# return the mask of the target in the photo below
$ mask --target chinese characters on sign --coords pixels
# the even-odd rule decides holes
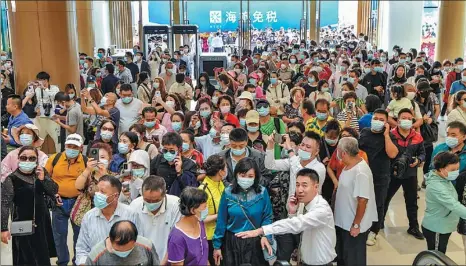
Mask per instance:
[[[242,19],[246,21],[248,18],[251,19],[252,23],[261,23],[265,22],[270,23],[278,23],[277,16],[277,11],[269,11],[265,12],[265,19],[263,12],[259,11],[252,12],[252,17],[249,16],[248,12],[242,12],[241,15]],[[222,11],[210,11],[210,24],[222,24]],[[235,23],[238,21],[237,12],[233,11],[225,11],[225,23]]]

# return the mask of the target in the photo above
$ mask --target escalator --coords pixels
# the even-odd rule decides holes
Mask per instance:
[[[438,251],[430,250],[425,250],[427,251],[423,251],[417,255],[412,265],[415,266],[426,265],[457,265],[456,263],[443,253]]]

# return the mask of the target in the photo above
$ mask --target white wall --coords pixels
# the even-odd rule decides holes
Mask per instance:
[[[110,36],[109,13],[109,5],[108,1],[93,1],[93,6],[92,15],[94,35],[96,48],[108,48],[111,44]]]
[[[393,45],[398,45],[403,48],[403,51],[409,51],[410,48],[415,48],[419,51],[421,43],[423,7],[424,5],[423,1],[382,1],[381,11],[382,23],[379,33],[381,36],[378,47],[388,51],[391,57]]]

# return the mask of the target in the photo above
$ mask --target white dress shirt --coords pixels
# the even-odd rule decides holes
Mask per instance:
[[[367,88],[362,85],[358,83],[358,84],[355,89],[355,92],[358,98],[365,102],[366,98],[368,95],[368,93]]]
[[[281,159],[275,160],[274,155],[274,151],[272,148],[271,150],[267,149],[264,163],[266,168],[271,170],[282,171],[290,171],[290,175],[289,196],[294,196],[296,189],[296,184],[297,172],[303,168],[313,169],[318,173],[319,177],[319,195],[321,192],[322,186],[325,179],[326,173],[326,169],[324,165],[320,162],[316,158],[309,163],[303,167],[301,164],[300,158],[296,155],[290,158],[285,159]]]
[[[159,258],[164,258],[167,250],[168,240],[169,235],[172,229],[181,218],[181,214],[179,210],[179,198],[176,196],[167,194],[159,210],[155,215],[148,211],[144,204],[143,198],[139,197],[130,203],[130,208],[135,211],[138,216],[140,224],[138,228],[139,234],[151,240],[154,245]]]
[[[84,265],[91,250],[94,246],[107,238],[111,228],[116,222],[124,220],[131,220],[139,229],[139,223],[137,215],[129,206],[121,203],[118,203],[117,207],[109,220],[106,219],[101,210],[95,207],[86,213],[83,218],[76,246],[76,265]]]
[[[219,36],[217,36],[212,39],[212,43],[211,44],[213,48],[222,48],[223,46],[223,39]]]
[[[350,231],[356,214],[358,203],[358,197],[368,199],[364,215],[360,223],[360,232],[363,233],[370,229],[373,222],[378,220],[372,173],[367,163],[363,159],[359,163],[348,170],[344,169],[340,175],[338,189],[336,194],[335,207],[335,225],[347,231]]]
[[[321,195],[317,195],[311,202],[306,205],[306,214],[286,219],[280,220],[268,225],[262,227],[265,235],[274,234],[284,234],[288,233],[297,234],[302,233],[300,249],[301,255],[301,260],[308,265],[324,265],[332,262],[336,255],[335,249],[336,241],[336,237],[335,228],[332,210],[327,202]]]

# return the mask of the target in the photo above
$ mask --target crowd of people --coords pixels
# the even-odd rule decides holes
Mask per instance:
[[[446,252],[449,237],[456,229],[466,240],[466,171],[466,69],[462,58],[433,62],[425,53],[396,46],[390,51],[375,49],[363,34],[355,35],[345,30],[336,34],[320,46],[315,42],[276,42],[231,55],[231,65],[215,72],[215,81],[203,72],[193,80],[189,65],[190,47],[186,45],[171,54],[156,47],[146,58],[137,46],[121,60],[114,60],[99,48],[96,58],[79,53],[81,84],[67,84],[64,89],[52,84],[55,78],[41,71],[24,88],[14,88],[13,61],[2,52],[0,82],[2,93],[2,138],[1,167],[2,243],[12,242],[13,265],[50,265],[53,257],[57,265],[132,265],[272,265],[279,261],[296,261],[304,265],[367,265],[367,246],[375,246],[392,199],[402,185],[409,227],[406,233],[427,243],[427,248]],[[424,174],[427,204],[423,221],[418,221],[418,167]],[[445,143],[438,143],[439,120],[447,122]],[[46,154],[41,149],[47,135],[54,141]],[[73,247],[68,246],[68,227],[73,230]]]

